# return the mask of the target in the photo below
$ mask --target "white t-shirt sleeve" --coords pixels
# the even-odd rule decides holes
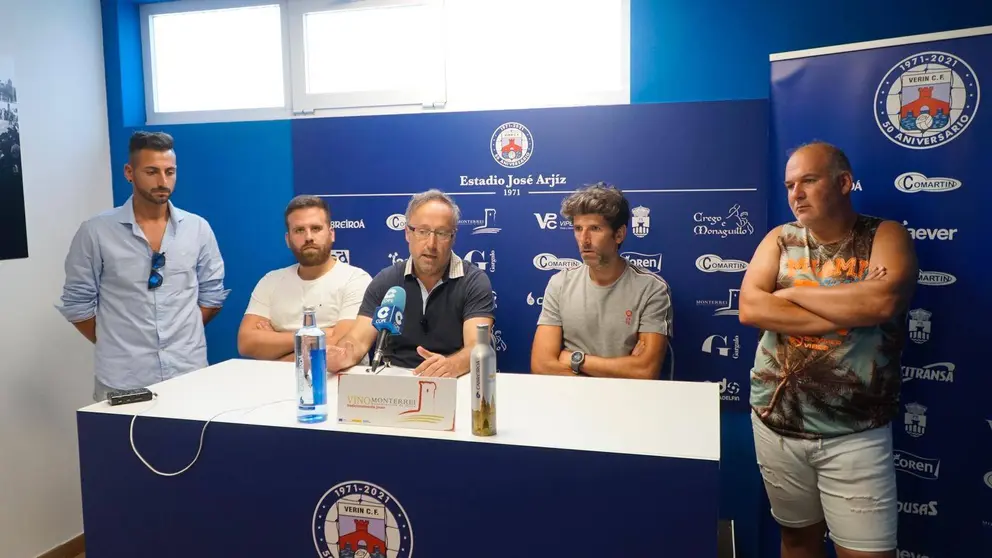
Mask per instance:
[[[266,319],[272,320],[272,296],[275,285],[275,275],[271,272],[265,275],[257,284],[252,293],[245,313],[259,316]]]
[[[344,287],[341,298],[342,302],[338,318],[338,320],[352,320],[356,319],[364,298],[365,293],[372,280],[371,276],[363,270],[355,267],[354,270]]]

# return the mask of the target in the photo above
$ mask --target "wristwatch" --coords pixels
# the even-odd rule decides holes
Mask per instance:
[[[573,351],[570,358],[570,363],[573,373],[577,375],[581,373],[580,368],[584,362],[585,358],[585,354],[581,351]]]

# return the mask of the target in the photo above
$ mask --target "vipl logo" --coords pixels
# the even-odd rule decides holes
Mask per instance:
[[[534,213],[538,224],[539,228],[543,230],[554,230],[558,229],[565,230],[569,230],[573,229],[572,222],[566,219],[561,219],[557,213],[544,213],[543,215],[539,213]]]

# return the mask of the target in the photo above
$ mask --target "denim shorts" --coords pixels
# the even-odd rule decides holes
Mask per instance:
[[[784,527],[801,528],[813,525],[825,520],[831,539],[841,548],[864,552],[884,552],[896,549],[898,512],[891,425],[844,436],[814,440],[783,437],[770,429],[751,412],[757,459],[774,519]]]

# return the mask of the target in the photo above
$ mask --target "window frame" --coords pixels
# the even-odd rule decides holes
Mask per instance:
[[[438,25],[443,31],[444,21],[444,0],[359,0],[344,2],[340,0],[289,0],[289,45],[291,70],[290,74],[293,115],[313,114],[317,111],[344,114],[377,114],[419,110],[433,106],[443,106],[445,99],[445,51],[443,37],[437,57],[439,82],[433,84],[427,93],[408,89],[400,89],[384,91],[355,91],[343,93],[307,93],[306,38],[304,28],[304,18],[307,13],[399,7],[432,6],[438,11]]]
[[[449,98],[450,72],[448,26],[450,22],[445,0],[173,0],[139,5],[139,11],[146,125],[155,125],[272,120],[291,120],[296,118],[420,114],[435,112],[473,112],[503,110],[518,110],[630,104],[631,0],[620,0],[621,12],[620,89],[575,93],[566,97],[538,102],[519,102],[497,105],[465,99]],[[282,25],[283,85],[284,106],[280,107],[247,109],[228,109],[174,112],[156,112],[150,19],[156,15],[259,6],[279,5]],[[314,11],[416,5],[435,5],[439,10],[440,24],[443,32],[440,39],[439,81],[432,96],[430,91],[423,95],[430,98],[411,98],[410,92],[342,93],[306,94],[305,39],[303,32],[303,15]]]
[[[292,119],[291,103],[288,11],[288,0],[179,0],[139,5],[139,17],[141,29],[141,41],[146,120],[146,125],[167,125],[172,124]],[[280,10],[282,47],[283,106],[277,107],[238,109],[216,109],[197,111],[157,112],[155,108],[155,70],[152,55],[153,46],[150,21],[153,16],[167,14],[176,14],[223,9],[245,8],[278,5]]]

